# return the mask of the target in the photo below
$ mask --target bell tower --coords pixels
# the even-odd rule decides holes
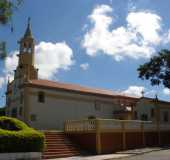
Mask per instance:
[[[24,78],[24,80],[34,79],[38,79],[38,69],[35,68],[34,63],[34,58],[35,44],[34,37],[33,39],[31,28],[30,19],[29,17],[27,27],[24,35],[18,43],[20,44],[20,50],[18,55],[19,59],[18,64],[15,75],[15,77],[19,77],[17,76]]]

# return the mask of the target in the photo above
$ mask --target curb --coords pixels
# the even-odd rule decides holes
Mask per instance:
[[[156,149],[152,150],[139,153],[136,153],[132,154],[134,153],[129,153],[129,155],[122,157],[115,158],[117,157],[113,158],[115,157],[107,159],[102,159],[105,160],[120,160],[126,158],[132,157],[145,154],[158,151],[165,150],[167,149],[159,148],[161,149]],[[128,154],[128,153],[127,152],[127,154]]]

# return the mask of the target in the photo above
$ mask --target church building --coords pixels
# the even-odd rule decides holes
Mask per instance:
[[[140,98],[130,96],[108,90],[98,89],[72,84],[51,81],[43,79],[38,79],[38,70],[35,66],[34,56],[35,52],[35,41],[32,34],[30,22],[28,22],[28,26],[24,35],[19,42],[20,47],[18,57],[19,59],[17,67],[14,74],[14,79],[12,82],[8,82],[6,96],[6,115],[9,116],[15,117],[22,120],[32,127],[43,130],[54,129],[64,129],[64,122],[68,120],[92,119],[96,118],[109,119],[140,119],[145,120],[160,121],[168,123],[170,122],[170,102],[159,101],[158,99],[153,99],[144,97]]]

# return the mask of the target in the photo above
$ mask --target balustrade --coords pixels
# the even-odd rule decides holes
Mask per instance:
[[[107,119],[87,119],[83,120],[69,120],[65,122],[65,132],[96,132],[97,130],[97,128],[100,132],[111,131],[115,131],[119,130],[130,131],[136,130],[137,131],[155,131],[159,129],[160,130],[170,130],[170,124],[161,124],[153,123],[150,121],[145,121],[129,120],[125,120]]]

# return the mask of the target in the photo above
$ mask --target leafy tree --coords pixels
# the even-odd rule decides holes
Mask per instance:
[[[16,9],[18,9],[19,6],[22,2],[22,0],[0,0],[0,23],[4,25],[8,23],[10,21],[13,14]]]
[[[9,22],[13,22],[11,21],[12,17],[12,16],[15,10],[19,9],[18,8],[21,4],[23,0],[0,0],[0,24],[5,25]],[[6,42],[2,41],[1,43],[0,41],[0,59],[4,59],[6,56],[7,55],[6,50]],[[13,32],[13,26],[11,23],[11,32]]]
[[[139,74],[139,78],[141,78],[143,80],[150,80],[152,86],[153,85],[157,85],[162,84],[166,87],[170,89],[170,50],[163,49],[165,50],[161,50],[158,55],[151,58],[149,62],[144,63],[143,65],[140,65],[138,69],[137,68]]]

